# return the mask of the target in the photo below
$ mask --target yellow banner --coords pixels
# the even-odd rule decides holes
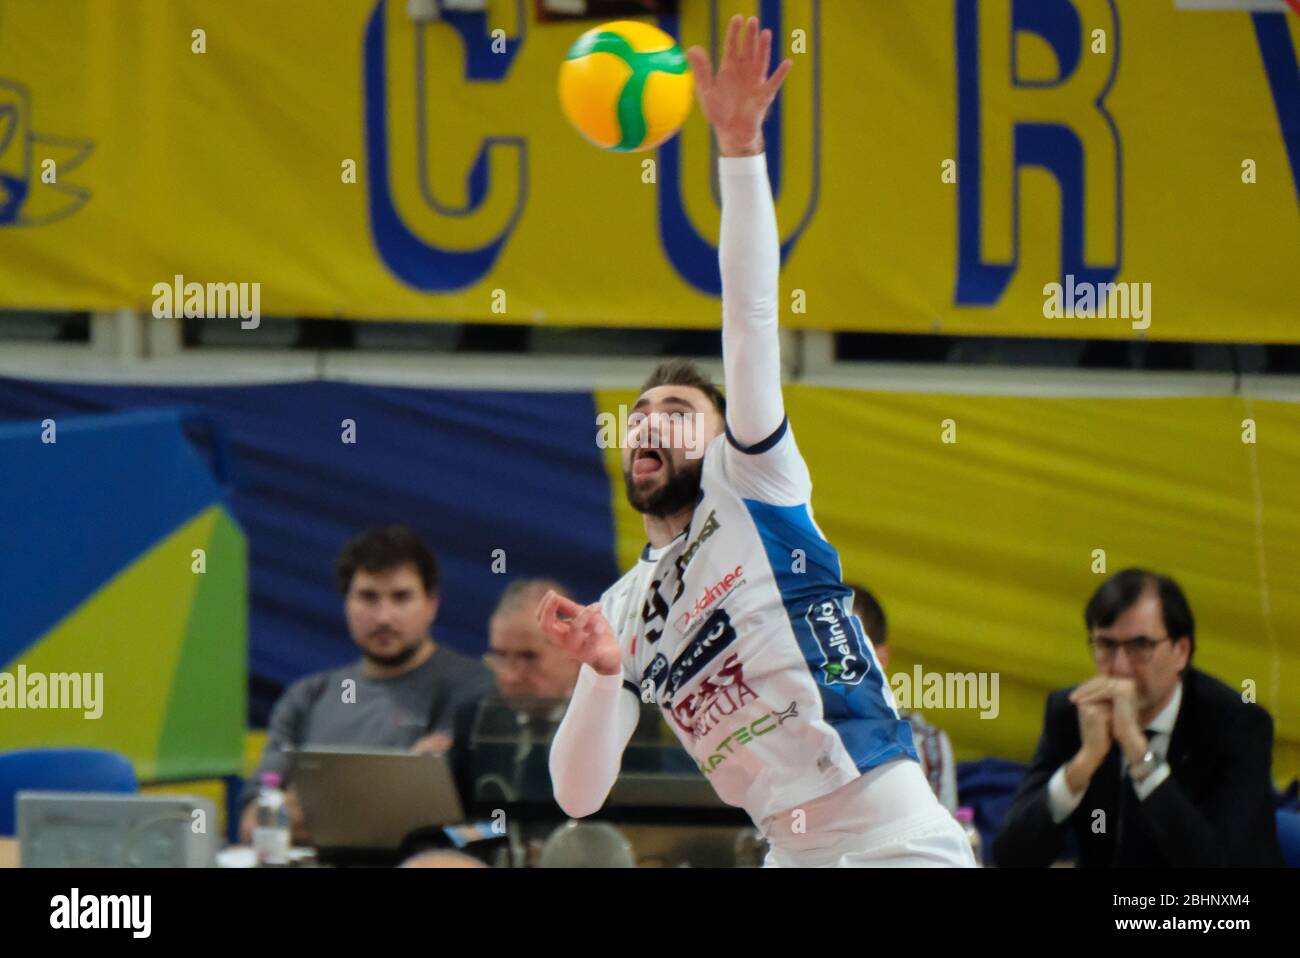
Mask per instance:
[[[608,325],[716,325],[718,214],[707,127],[696,110],[681,135],[651,154],[607,154],[582,141],[559,113],[555,76],[581,24],[537,24],[531,1],[490,0],[486,15],[445,11],[441,21],[413,23],[404,0],[63,0],[41,3],[0,0],[0,306],[138,309],[158,315],[303,315]],[[686,44],[711,42],[731,12],[760,12],[796,65],[766,127],[784,248],[783,321],[795,327],[954,333],[1295,342],[1300,314],[1300,18],[1283,12],[1191,11],[1162,0],[683,0],[681,17],[659,21]]]

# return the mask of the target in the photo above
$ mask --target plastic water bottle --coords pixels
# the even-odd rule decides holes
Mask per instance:
[[[282,779],[278,773],[269,772],[263,774],[257,800],[256,820],[253,835],[253,845],[259,865],[287,865],[290,845],[290,824],[284,791],[281,789]]]
[[[969,807],[959,807],[955,814],[956,819],[962,826],[971,845],[972,852],[977,866],[983,866],[981,838],[979,832],[974,823],[974,810]]]

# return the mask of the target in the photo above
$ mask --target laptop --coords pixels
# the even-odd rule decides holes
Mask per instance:
[[[409,835],[420,830],[464,822],[464,813],[452,772],[449,754],[415,753],[399,750],[336,748],[307,748],[292,752],[291,780],[299,796],[304,816],[314,844],[322,853],[337,850],[398,850]]]

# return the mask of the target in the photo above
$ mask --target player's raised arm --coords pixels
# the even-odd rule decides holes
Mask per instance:
[[[787,58],[768,76],[772,44],[771,30],[759,30],[758,19],[734,16],[729,24],[722,61],[715,74],[706,51],[697,46],[686,53],[694,69],[700,105],[715,133],[721,155],[719,171],[722,200],[720,250],[723,314],[723,354],[728,403],[727,420],[733,441],[742,448],[760,444],[780,429],[785,417],[781,393],[778,321],[779,299],[780,241],[766,166],[762,128],[764,119],[792,63]]]

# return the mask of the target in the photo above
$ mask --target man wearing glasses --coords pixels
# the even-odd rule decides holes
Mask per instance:
[[[1030,766],[993,847],[994,860],[1000,866],[1046,866],[1058,857],[1067,832],[1076,838],[1081,867],[1180,867],[1281,865],[1271,773],[1272,720],[1264,708],[1244,702],[1237,691],[1189,665],[1195,650],[1195,622],[1183,592],[1171,578],[1141,569],[1125,569],[1101,584],[1084,609],[1089,645],[1098,675],[1073,688],[1054,691],[1048,698],[1043,732]]]
[[[545,702],[548,713],[559,702],[567,702],[577,681],[579,664],[550,643],[536,621],[535,610],[537,604],[549,589],[571,599],[569,591],[558,582],[542,579],[522,579],[511,583],[503,593],[489,621],[489,648],[485,661],[495,676],[497,693],[505,699],[526,707],[537,701]]]
[[[560,582],[544,579],[518,579],[505,588],[488,622],[489,648],[484,660],[495,677],[495,687],[489,695],[462,704],[455,717],[453,756],[459,786],[466,800],[519,801],[551,801],[551,786],[547,763],[550,735],[562,717],[577,680],[579,664],[548,640],[536,620],[535,609],[542,597],[552,590],[571,599],[571,594]],[[475,744],[475,728],[490,744]]]

